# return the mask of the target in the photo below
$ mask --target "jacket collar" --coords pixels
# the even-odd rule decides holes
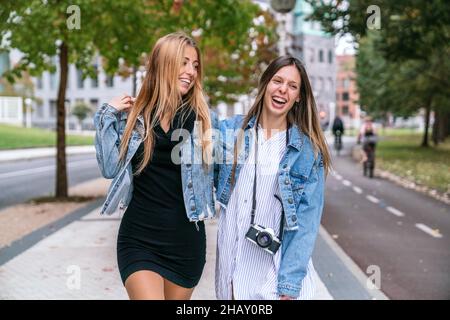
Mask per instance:
[[[292,124],[290,128],[289,129],[289,141],[288,146],[290,146],[298,150],[300,150],[302,146],[304,140],[306,136],[296,124]],[[246,130],[251,129],[255,126],[256,120],[256,116],[253,116],[249,121],[245,129]]]

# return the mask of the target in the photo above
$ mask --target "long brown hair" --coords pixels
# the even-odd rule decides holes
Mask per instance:
[[[325,172],[327,175],[331,168],[331,159],[327,144],[323,133],[320,124],[316,105],[309,79],[304,66],[302,62],[298,59],[288,55],[278,57],[272,61],[263,73],[260,79],[258,87],[258,92],[255,101],[244,119],[242,127],[238,134],[237,141],[234,148],[234,161],[232,169],[232,184],[234,184],[235,173],[237,162],[237,156],[238,150],[242,144],[245,129],[253,116],[258,120],[261,114],[263,108],[266,89],[270,81],[273,77],[282,67],[294,65],[299,72],[301,80],[300,87],[300,101],[295,103],[288,113],[287,118],[289,124],[296,124],[299,129],[311,140],[315,152],[319,151],[322,155]]]
[[[138,117],[141,113],[145,122],[144,155],[135,174],[139,174],[145,167],[152,157],[154,146],[154,129],[158,122],[167,116],[172,121],[177,111],[186,106],[192,109],[196,114],[197,119],[202,125],[200,136],[202,143],[203,158],[206,163],[210,163],[211,151],[210,135],[211,129],[211,121],[208,106],[203,93],[202,84],[203,71],[200,51],[193,39],[181,32],[177,32],[166,35],[157,41],[149,57],[146,67],[146,74],[141,88],[134,104],[129,114],[123,137],[121,141],[119,158],[123,161],[126,155],[130,139]],[[184,97],[181,96],[177,85],[180,68],[182,64],[184,51],[187,46],[192,46],[196,50],[199,62],[196,79],[194,85]]]

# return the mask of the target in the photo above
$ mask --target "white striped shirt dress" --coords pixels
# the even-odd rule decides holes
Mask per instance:
[[[274,300],[279,299],[277,292],[277,276],[280,265],[282,247],[280,247],[275,255],[270,254],[255,244],[246,239],[245,235],[250,226],[253,190],[255,151],[252,146],[246,163],[242,167],[234,189],[230,197],[227,208],[221,207],[219,217],[216,263],[216,295],[219,300],[229,300],[233,298],[237,300]],[[263,129],[259,126],[258,135],[258,155],[255,223],[267,228],[272,228],[278,238],[282,210],[281,203],[275,198],[274,194],[280,194],[277,182],[277,175],[279,164],[286,150],[286,131],[274,132],[270,138],[265,140]],[[300,294],[297,300],[312,299],[315,293],[314,279],[317,276],[310,258],[308,265],[307,274],[302,281]]]

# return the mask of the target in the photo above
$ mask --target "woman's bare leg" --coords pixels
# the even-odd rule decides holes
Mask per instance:
[[[164,279],[164,293],[166,300],[190,300],[193,292],[195,288],[185,288],[178,285],[166,279]]]
[[[131,300],[165,300],[164,291],[164,279],[158,274],[154,272],[147,270],[141,270],[136,272],[135,272],[128,277],[125,283],[125,287],[127,291],[128,295]]]

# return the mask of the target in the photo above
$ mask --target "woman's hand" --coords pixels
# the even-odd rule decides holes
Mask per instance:
[[[280,300],[292,300],[295,298],[285,295],[280,295]]]
[[[135,99],[135,98],[130,96],[126,94],[122,94],[124,95],[118,97],[114,97],[108,104],[110,105],[119,111],[129,112],[133,105],[134,105]]]

